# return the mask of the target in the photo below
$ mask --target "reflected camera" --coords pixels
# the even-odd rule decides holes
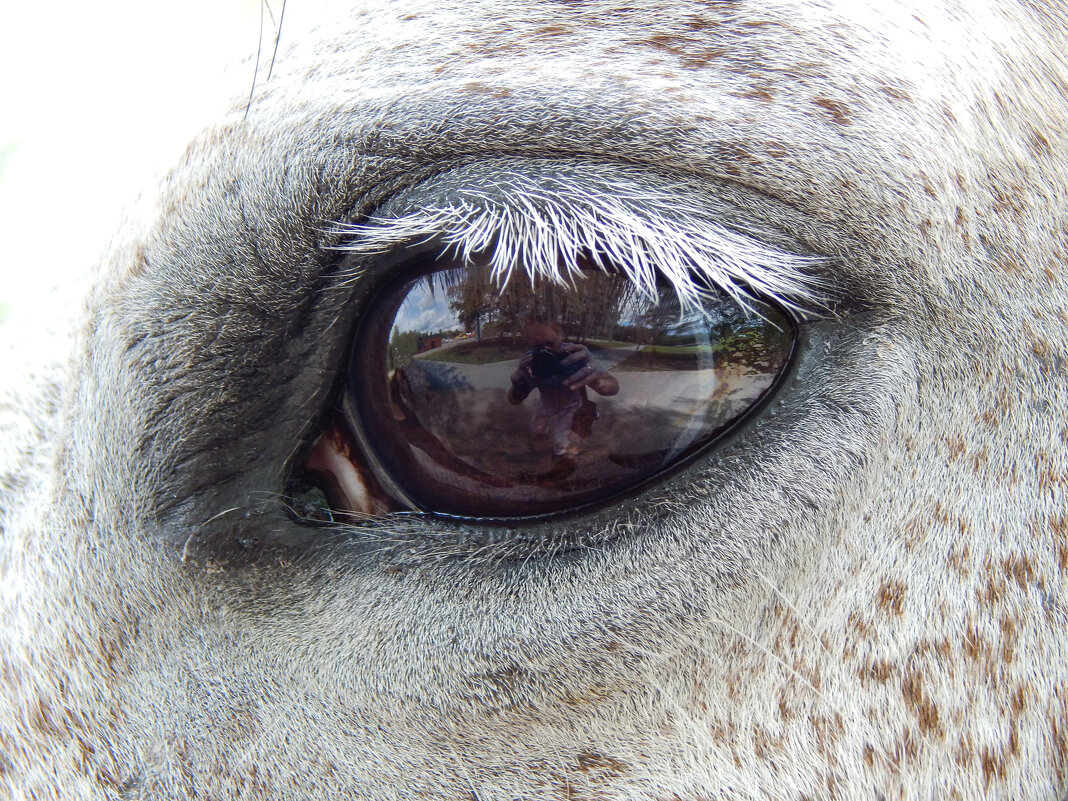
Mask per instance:
[[[569,354],[558,354],[548,348],[541,347],[534,350],[530,364],[530,371],[538,379],[544,381],[560,380],[570,376],[582,368],[583,364],[564,365],[561,360]]]

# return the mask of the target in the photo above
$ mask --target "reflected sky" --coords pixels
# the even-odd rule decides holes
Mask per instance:
[[[396,318],[395,325],[400,331],[417,331],[436,332],[462,329],[455,312],[449,306],[449,299],[439,290],[433,290],[429,281],[419,281],[412,288],[401,306]]]

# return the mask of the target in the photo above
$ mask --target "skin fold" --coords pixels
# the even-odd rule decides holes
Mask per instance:
[[[35,361],[0,402],[0,796],[39,799],[930,799],[1063,799],[1068,788],[1068,452],[1066,230],[1068,219],[1068,13],[1063,3],[798,0],[646,3],[408,0],[331,5],[283,24],[272,74],[204,131],[123,222],[50,358]],[[736,240],[700,238],[713,222],[756,244],[740,283],[800,312],[799,351],[775,398],[719,442],[676,471],[609,503],[543,521],[508,524],[388,513],[359,526],[308,527],[285,510],[286,480],[307,457],[337,401],[357,323],[412,251],[451,242],[485,255],[511,241],[534,273],[576,255],[577,230],[635,263],[643,253],[678,254],[680,287]],[[474,186],[481,216],[455,211]],[[493,234],[478,251],[473,219]]]

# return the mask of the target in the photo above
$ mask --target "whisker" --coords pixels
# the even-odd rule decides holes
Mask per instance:
[[[247,120],[250,110],[257,84],[262,48],[262,44],[264,25],[264,14],[265,0],[261,0],[260,7],[259,23],[256,53],[254,63],[253,78],[243,118]]]
[[[276,28],[276,35],[270,63],[266,80],[270,81],[276,61],[282,30],[285,15],[287,0],[282,0],[282,4]]]
[[[760,571],[753,567],[752,572],[759,579],[779,598],[802,624],[802,628],[808,632],[824,652],[830,654],[817,632],[815,628],[808,619],[803,616],[792,601],[768,578]]]

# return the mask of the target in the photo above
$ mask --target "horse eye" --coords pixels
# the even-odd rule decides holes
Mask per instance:
[[[473,518],[521,518],[571,510],[608,499],[680,464],[735,425],[769,395],[790,360],[796,334],[789,317],[777,308],[754,300],[745,307],[722,292],[709,290],[696,302],[682,302],[672,287],[644,289],[622,274],[590,268],[564,281],[513,276],[501,286],[487,265],[433,265],[387,285],[368,305],[355,339],[339,416],[311,453],[306,476],[315,478],[329,499],[333,521],[404,508]]]

